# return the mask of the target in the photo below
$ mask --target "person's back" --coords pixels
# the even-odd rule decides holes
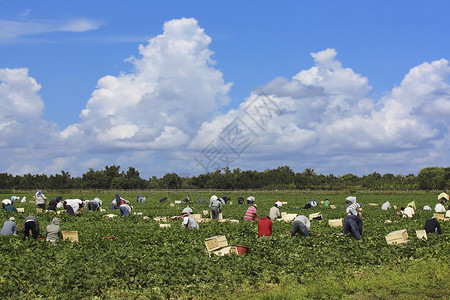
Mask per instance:
[[[434,209],[436,213],[442,213],[446,211],[445,207],[442,202],[437,204],[436,203],[435,209]]]
[[[274,221],[281,216],[280,213],[279,209],[276,203],[274,206],[270,208],[269,215],[270,219],[273,221]]]
[[[3,235],[16,235],[17,227],[16,223],[15,222],[15,218],[13,217],[12,216],[9,220],[5,221],[1,230],[0,234]]]
[[[182,228],[193,229],[199,229],[199,226],[197,222],[194,218],[186,216],[183,218],[182,227]]]
[[[409,206],[405,208],[403,213],[409,218],[412,218],[413,217],[415,212],[414,211],[413,207]]]
[[[263,217],[259,220],[258,225],[258,237],[265,236],[271,236],[272,234],[272,222],[269,218],[265,217]]]
[[[424,228],[427,234],[430,233],[436,233],[441,234],[441,228],[439,222],[434,218],[433,218],[426,221],[425,224]]]
[[[17,212],[17,210],[12,204],[8,204],[4,209],[4,211]]]
[[[257,214],[257,206],[258,205],[254,204],[248,208],[244,217],[244,220],[249,221],[253,221],[254,218]]]
[[[291,236],[293,237],[298,233],[306,237],[309,237],[310,223],[309,219],[306,216],[302,215],[297,215],[295,219],[293,220],[292,227]]]
[[[59,220],[56,218],[55,217],[52,221],[52,224],[51,224],[46,227],[46,231],[47,241],[49,241],[53,243],[61,236],[61,232],[59,224]]]
[[[382,204],[381,209],[384,210],[389,210],[391,207],[389,201],[386,201],[386,202]]]

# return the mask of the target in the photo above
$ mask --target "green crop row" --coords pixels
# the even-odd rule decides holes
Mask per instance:
[[[72,198],[92,199],[98,195],[102,200],[105,212],[82,211],[80,216],[72,217],[65,213],[35,213],[35,203],[16,203],[16,207],[24,207],[25,213],[2,213],[1,222],[14,215],[20,227],[26,215],[35,215],[39,220],[42,233],[55,216],[61,220],[61,230],[78,230],[79,243],[58,240],[56,245],[39,240],[22,241],[22,235],[0,238],[1,263],[0,294],[4,298],[31,299],[37,298],[70,299],[112,298],[129,299],[144,299],[189,298],[194,299],[267,297],[266,299],[295,299],[296,292],[306,298],[337,298],[348,297],[365,298],[362,291],[347,280],[360,282],[367,291],[366,297],[389,299],[401,295],[401,291],[379,281],[384,273],[394,281],[401,277],[402,268],[415,273],[423,281],[421,285],[406,284],[412,289],[417,286],[416,295],[422,295],[427,286],[434,287],[449,265],[450,245],[449,222],[441,222],[443,234],[429,235],[428,241],[415,238],[415,230],[422,229],[425,222],[434,213],[421,210],[426,203],[433,207],[437,200],[437,193],[413,193],[407,192],[383,193],[369,192],[355,195],[363,205],[364,230],[362,241],[356,241],[349,236],[335,235],[343,229],[328,226],[328,220],[346,216],[343,208],[347,194],[331,192],[216,192],[217,196],[229,196],[233,204],[223,206],[223,218],[238,219],[240,223],[218,222],[201,223],[199,231],[182,229],[180,221],[170,221],[171,228],[162,228],[151,217],[179,215],[186,205],[178,204],[171,207],[169,203],[189,197],[195,214],[208,209],[209,198],[214,192],[140,192],[148,199],[143,203],[135,203],[137,192],[123,192],[122,196],[131,201],[135,211],[143,214],[128,217],[104,218],[105,213],[119,214],[108,208],[116,193],[100,191],[72,192],[60,195],[65,199]],[[280,208],[281,212],[305,214],[322,211],[323,221],[312,221],[311,231],[317,238],[290,237],[291,223],[274,222],[272,238],[257,239],[257,223],[241,221],[248,205],[237,205],[237,196],[245,197],[255,195],[259,216],[265,216],[277,198],[289,203]],[[229,244],[238,244],[250,247],[246,255],[209,256],[204,243],[205,239],[217,235],[226,235]],[[412,200],[416,201],[417,208],[415,218],[403,219],[392,211],[381,211],[380,207],[367,204],[390,201],[391,205],[403,206]],[[384,237],[388,232],[407,228],[410,242],[404,247],[387,245]],[[329,197],[337,209],[320,206],[312,209],[303,209],[304,204],[313,198],[320,202]],[[435,268],[437,272],[427,272],[425,277],[417,267],[425,265]],[[444,295],[442,289],[447,290],[445,281],[436,295]],[[197,203],[201,195],[207,200],[204,204]],[[161,203],[157,200],[168,195],[168,201]],[[59,194],[47,194],[50,200]],[[342,287],[354,287],[347,293]],[[9,198],[11,194],[2,194],[0,197]],[[318,283],[329,285],[319,289]],[[31,193],[17,196],[33,197]],[[385,225],[385,220],[394,221]],[[104,238],[114,236],[114,240]]]

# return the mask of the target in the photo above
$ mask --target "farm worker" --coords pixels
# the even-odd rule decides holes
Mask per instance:
[[[358,198],[354,196],[350,196],[346,198],[346,206],[345,204],[344,209],[348,209],[346,208],[352,204],[356,204],[357,199]]]
[[[251,196],[250,195],[247,199],[247,204],[253,204],[255,200],[255,197]]]
[[[93,200],[89,201],[88,205],[88,209],[91,211],[95,211],[99,210],[102,204],[102,200],[98,197],[95,197]]]
[[[238,204],[242,205],[243,203],[244,205],[244,198],[242,197],[238,197],[237,200],[238,200]]]
[[[199,199],[198,203],[201,204],[205,203],[205,200],[203,196]]]
[[[361,238],[363,227],[363,223],[361,219],[356,215],[355,215],[350,214],[345,217],[343,224],[344,234],[345,235],[351,232],[356,240],[360,240]]]
[[[139,194],[138,196],[137,194],[137,202],[140,203],[141,203],[145,202],[146,198],[147,197],[143,197],[145,196]]]
[[[282,207],[282,203],[280,199],[278,197],[277,200],[275,203],[276,206],[278,207]]]
[[[46,240],[54,244],[58,238],[62,235],[59,225],[59,221],[57,217],[53,218],[52,223],[46,227]]]
[[[440,234],[442,233],[441,228],[439,223],[436,219],[435,217],[434,217],[429,220],[426,221],[425,224],[424,228],[427,234],[430,233],[436,233]]]
[[[17,210],[13,205],[11,202],[10,204],[9,204],[4,207],[4,211],[17,212]]]
[[[57,196],[56,199],[54,199],[50,201],[48,206],[48,210],[56,211],[57,205],[62,201],[62,197],[61,196]]]
[[[190,203],[190,199],[187,195],[181,202],[182,203]]]
[[[119,205],[120,217],[124,216],[128,217],[130,214],[133,208],[129,205],[130,203],[129,201],[125,200],[125,202],[123,202],[121,201],[122,204]]]
[[[444,203],[447,203],[445,202],[450,200],[449,197],[449,195],[444,191],[443,193],[439,194],[438,199],[439,202],[444,201]]]
[[[409,206],[405,208],[403,212],[403,217],[413,218],[412,217],[414,216],[415,212],[413,207],[411,206]]]
[[[356,203],[357,198],[352,196],[346,198],[347,205],[345,206],[346,212],[347,214],[358,215],[359,215],[359,211],[361,206],[359,203]]]
[[[219,216],[219,212],[220,213],[222,208],[222,204],[218,199],[216,196],[211,197],[213,201],[211,202],[210,203],[211,218],[214,220],[214,219],[218,220]]]
[[[214,196],[211,196],[209,206],[210,208],[212,204],[215,200],[218,200],[218,197],[216,195],[212,195]]]
[[[9,199],[6,199],[2,200],[2,207],[4,208],[8,205],[12,204],[12,201]]]
[[[432,211],[432,209],[428,204],[424,206],[423,209],[424,210],[428,211]]]
[[[197,222],[194,218],[187,216],[186,215],[183,219],[182,224],[181,223],[182,228],[193,229],[199,229],[199,226]]]
[[[193,211],[189,205],[187,206],[185,206],[187,207],[183,209],[182,214],[182,215],[184,214],[191,215],[189,214],[193,213]]]
[[[79,210],[83,203],[84,202],[80,199],[66,199],[64,202],[64,206],[66,210],[71,216],[75,216]]]
[[[436,213],[442,213],[446,211],[444,204],[445,202],[442,200],[440,203],[436,204],[435,208],[434,209]]]
[[[9,220],[5,221],[1,230],[0,234],[3,235],[16,235],[17,233],[17,226],[15,222],[15,218],[14,217],[10,217]]]
[[[404,209],[406,208],[402,207],[401,206],[400,211],[399,209],[396,213],[396,215],[403,215],[404,213]]]
[[[412,201],[408,203],[407,206],[407,207],[410,206],[415,210],[416,210],[416,206],[415,201]]]
[[[281,217],[280,211],[276,203],[275,204],[274,206],[270,208],[269,214],[269,218],[273,221],[274,221],[278,218],[282,218]]]
[[[267,236],[271,236],[272,234],[272,221],[267,217],[263,217],[259,220],[258,225],[258,237]]]
[[[244,220],[247,221],[253,221],[253,220],[257,215],[257,206],[258,205],[254,204],[248,208],[244,217]]]
[[[329,198],[328,198],[327,197],[324,204],[326,208],[327,207],[331,204],[329,204],[330,200]]]
[[[314,199],[310,202],[312,207],[316,207],[317,205],[316,199]]]
[[[389,201],[386,201],[386,202],[382,204],[381,209],[382,210],[388,210],[392,207],[391,206]]]
[[[45,200],[47,199],[45,195],[43,194],[42,190],[38,190],[35,195],[35,203],[36,203],[38,208],[41,208],[45,210]]]
[[[40,232],[40,227],[37,218],[33,216],[29,216],[24,219],[24,224],[22,228],[22,231],[24,234],[23,240],[25,240],[29,235],[31,229],[32,237],[33,239],[37,239],[38,236]]]
[[[292,226],[291,237],[293,237],[298,233],[306,237],[309,237],[310,223],[310,221],[306,216],[302,215],[297,215],[293,222]]]
[[[20,197],[16,196],[11,196],[11,200],[13,204],[14,203],[20,199]]]

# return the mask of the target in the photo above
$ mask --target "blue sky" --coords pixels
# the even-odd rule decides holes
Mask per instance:
[[[59,173],[62,169],[78,177],[90,168],[100,169],[107,165],[134,166],[145,177],[173,172],[183,175],[195,175],[223,167],[258,170],[288,165],[297,172],[313,167],[318,173],[340,175],[348,173],[362,175],[374,172],[401,174],[416,173],[425,166],[449,166],[450,65],[449,1],[229,1],[225,2],[207,1],[30,1],[0,0],[0,151],[4,159],[0,162],[0,171],[14,174]]]

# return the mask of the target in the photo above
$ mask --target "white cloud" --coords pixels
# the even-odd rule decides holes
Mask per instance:
[[[221,72],[214,68],[214,62],[211,58],[213,53],[209,48],[212,39],[198,26],[196,19],[182,19],[169,21],[164,24],[164,33],[149,40],[148,44],[139,46],[140,58],[129,58],[135,69],[133,73],[115,76],[109,75],[98,80],[97,88],[80,114],[81,122],[68,127],[61,133],[61,137],[75,141],[93,149],[116,149],[143,150],[179,147],[187,143],[189,137],[195,134],[202,123],[218,113],[220,107],[228,102],[227,94],[231,85],[224,82]]]
[[[103,22],[96,20],[92,20],[84,18],[57,21],[59,20],[41,20],[25,18],[18,20],[0,20],[0,40],[5,39],[17,38],[17,37],[34,35],[52,32],[84,32],[99,29]]]
[[[231,84],[224,82],[222,74],[215,66],[210,48],[211,39],[198,24],[196,20],[183,18],[164,23],[164,33],[149,40],[147,44],[139,46],[140,57],[127,59],[133,66],[133,71],[127,74],[109,75],[99,79],[96,88],[80,114],[80,122],[71,125],[60,131],[55,124],[41,119],[44,104],[39,93],[41,87],[28,73],[27,69],[0,69],[0,149],[2,169],[15,174],[49,172],[59,173],[62,169],[76,175],[86,172],[89,168],[100,169],[107,165],[120,165],[125,172],[128,166],[136,167],[144,177],[174,172],[181,174],[195,174],[206,171],[196,159],[208,160],[215,153],[220,160],[211,166],[261,170],[287,165],[298,171],[312,167],[318,172],[340,174],[381,172],[400,173],[417,172],[421,167],[448,164],[450,144],[448,115],[450,111],[450,63],[445,59],[422,64],[412,68],[400,84],[379,99],[373,99],[368,96],[371,87],[367,78],[342,65],[334,48],[311,54],[315,64],[307,70],[302,70],[289,79],[278,77],[253,90],[237,108],[221,114],[221,109],[226,105]],[[90,27],[81,22],[68,27],[75,31]]]
[[[371,88],[367,79],[347,68],[343,68],[341,63],[335,59],[337,54],[334,48],[311,54],[315,61],[315,66],[307,70],[301,71],[290,80],[278,78],[255,90],[236,111],[231,111],[213,121],[204,123],[190,146],[198,151],[212,143],[221,150],[225,151],[235,160],[234,164],[238,166],[251,162],[262,169],[267,168],[267,160],[261,161],[260,154],[264,152],[268,156],[278,156],[277,153],[285,153],[277,165],[289,165],[294,167],[302,157],[309,157],[317,160],[315,168],[320,169],[334,168],[342,170],[352,165],[362,169],[363,165],[376,167],[383,160],[384,167],[404,166],[412,162],[417,162],[416,171],[427,164],[438,165],[448,161],[448,152],[449,148],[448,135],[449,122],[443,116],[450,106],[450,89],[449,84],[450,64],[446,59],[423,64],[413,68],[405,77],[401,84],[381,99],[370,99],[367,95]],[[238,116],[245,126],[251,128],[258,137],[240,155],[233,155],[232,147],[239,147],[238,142],[234,145],[223,143],[223,139],[227,134],[225,128]],[[260,92],[267,94],[267,100],[277,107],[281,115],[271,114],[260,104],[259,109],[259,118],[265,120],[264,126],[258,126],[253,118],[248,115],[249,107],[254,106]],[[250,137],[244,131],[241,143]]]

